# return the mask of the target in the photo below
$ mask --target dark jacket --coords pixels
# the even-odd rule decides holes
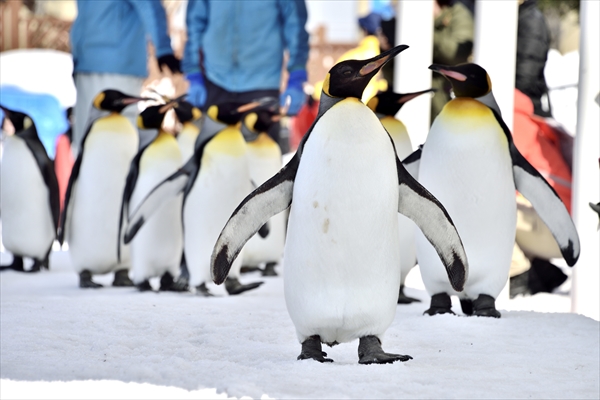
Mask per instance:
[[[551,116],[550,110],[543,110],[541,99],[543,95],[547,94],[548,90],[545,79],[544,70],[550,45],[550,34],[543,15],[537,6],[537,0],[527,0],[519,6],[518,27],[515,87],[528,96],[532,101],[534,105],[534,114],[547,117]]]

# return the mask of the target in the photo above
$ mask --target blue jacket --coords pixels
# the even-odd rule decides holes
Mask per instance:
[[[309,48],[308,37],[305,27],[307,16],[304,0],[258,0],[231,1],[189,0],[186,17],[188,41],[187,39],[182,66],[183,71],[188,74],[201,70],[210,81],[229,91],[236,92],[270,89],[279,90],[284,50],[289,50],[288,72],[306,68]],[[199,59],[202,51],[202,67]]]
[[[147,77],[147,37],[151,40],[156,49],[156,57],[173,53],[166,27],[166,14],[159,0],[104,0],[100,1],[86,0],[77,0],[78,14],[73,24],[70,35],[74,67],[74,72],[107,73],[112,73],[142,77]]]

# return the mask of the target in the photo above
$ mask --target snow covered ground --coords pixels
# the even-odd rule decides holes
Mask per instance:
[[[384,350],[411,355],[414,359],[404,363],[362,366],[358,364],[357,341],[324,349],[335,362],[331,364],[295,360],[301,349],[285,306],[282,277],[263,278],[256,274],[246,274],[241,278],[246,282],[263,279],[267,282],[257,290],[229,298],[222,287],[212,287],[221,297],[207,299],[188,294],[164,293],[138,293],[135,289],[109,287],[97,290],[81,290],[65,252],[53,252],[51,270],[29,275],[10,271],[1,274],[1,334],[0,395],[2,399],[72,399],[259,398],[547,398],[598,399],[600,395],[600,322],[569,312],[570,300],[567,294],[544,294],[499,301],[502,319],[474,318],[447,315],[431,317],[421,315],[429,302],[416,268],[409,276],[407,294],[422,299],[423,303],[398,307],[395,320],[384,338]],[[10,263],[10,256],[2,253],[2,264]],[[97,279],[108,286],[112,276]]]

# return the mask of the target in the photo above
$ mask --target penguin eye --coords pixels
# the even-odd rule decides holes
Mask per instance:
[[[342,71],[342,73],[344,76],[348,76],[351,75],[352,71],[349,69]]]

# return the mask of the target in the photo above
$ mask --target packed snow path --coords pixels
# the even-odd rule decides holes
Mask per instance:
[[[78,276],[70,268],[67,253],[52,253],[51,270],[35,274],[8,272],[1,273],[1,368],[0,398],[226,398],[230,397],[279,398],[599,398],[600,322],[567,312],[551,299],[559,295],[536,294],[528,299],[548,304],[545,310],[558,312],[508,311],[500,305],[502,319],[442,315],[431,317],[421,315],[429,303],[425,291],[408,287],[407,294],[422,299],[423,303],[398,306],[396,317],[383,340],[385,351],[411,355],[414,360],[387,365],[358,365],[357,341],[324,349],[335,362],[331,364],[296,360],[300,347],[285,306],[282,278],[263,278],[256,274],[242,275],[243,282],[266,280],[266,285],[240,296],[226,296],[223,287],[210,288],[222,297],[203,298],[188,294],[166,293],[140,293],[131,288],[78,289]],[[112,275],[97,278],[100,283],[110,286]],[[3,253],[2,264],[11,259]]]

